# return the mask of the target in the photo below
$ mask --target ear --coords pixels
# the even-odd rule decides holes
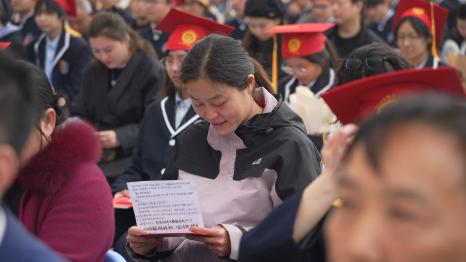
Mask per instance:
[[[255,78],[253,74],[249,74],[247,78],[247,85],[246,87],[248,94],[252,94],[253,91],[255,87],[256,83],[256,82]]]
[[[55,128],[56,124],[56,113],[54,109],[50,108],[46,110],[41,120],[40,125],[42,131],[45,136],[49,138],[52,134]]]
[[[19,162],[16,153],[12,147],[6,144],[1,144],[0,147],[0,200],[4,194],[8,189],[11,185],[15,178],[19,167]]]

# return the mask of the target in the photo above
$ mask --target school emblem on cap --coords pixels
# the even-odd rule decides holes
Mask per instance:
[[[388,107],[396,102],[397,102],[398,98],[396,95],[390,94],[381,99],[381,100],[375,107],[376,112],[378,113],[384,110]]]
[[[288,48],[289,52],[294,53],[298,53],[301,47],[301,40],[297,38],[293,38],[288,41]]]
[[[412,8],[412,13],[417,16],[420,16],[424,14],[425,12],[425,10],[421,8],[417,7],[413,7],[415,8]]]
[[[188,46],[190,46],[194,44],[198,38],[198,36],[194,30],[187,30],[183,32],[181,38],[182,43]]]

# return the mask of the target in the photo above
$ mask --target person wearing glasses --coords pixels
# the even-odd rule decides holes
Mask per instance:
[[[94,124],[98,130],[97,136],[104,150],[100,165],[111,184],[123,171],[129,165],[140,127],[146,106],[154,100],[156,94],[165,81],[165,74],[162,66],[155,57],[155,52],[150,44],[133,31],[120,16],[112,12],[100,12],[93,19],[90,25],[88,38],[95,60],[86,67],[84,71],[81,86],[81,91],[73,108],[72,113],[85,119]]]
[[[282,36],[281,43],[281,55],[283,62],[281,70],[290,76],[283,78],[279,81],[278,90],[286,103],[290,103],[290,95],[295,93],[298,86],[305,86],[317,97],[332,88],[336,82],[336,74],[332,67],[335,55],[334,51],[323,32],[332,27],[333,23],[309,23],[305,24],[287,25],[273,27],[268,32],[271,34],[279,34]],[[321,149],[323,144],[322,133],[310,133],[309,136],[319,150]]]
[[[435,21],[432,25],[431,8],[429,1],[417,0],[401,0],[397,8],[393,22],[396,44],[400,50],[408,59],[408,60],[418,68],[423,68],[430,67],[437,68],[440,66],[445,66],[434,53],[439,49],[448,13],[447,9],[434,5]],[[432,28],[435,28],[435,38],[432,36]]]
[[[283,24],[286,11],[285,7],[281,1],[282,0],[248,0],[246,3],[244,12],[245,12],[246,21],[248,26],[248,30],[243,38],[243,45],[246,49],[252,58],[256,59],[265,69],[270,79],[272,76],[274,41],[271,35],[266,32],[274,26]],[[287,75],[278,68],[278,75],[279,79]],[[281,63],[281,58],[279,57],[277,62]],[[278,49],[280,49],[280,43],[278,43]]]
[[[210,33],[229,35],[234,29],[207,19],[172,8],[156,29],[170,34],[165,50],[165,56],[163,60],[166,74],[166,80],[164,88],[161,92],[160,98],[149,105],[146,110],[138,138],[138,143],[131,164],[112,185],[115,200],[122,197],[130,200],[130,195],[126,187],[128,182],[152,180],[160,180],[165,169],[178,135],[194,123],[201,120],[192,107],[192,102],[181,79],[181,67],[184,59],[192,46]],[[117,220],[117,239],[131,226],[135,224],[135,219],[132,210],[129,215]],[[182,35],[190,30],[196,30],[197,33],[193,41],[187,41]],[[117,251],[125,255],[124,248],[127,238],[123,238],[119,243]]]
[[[93,128],[88,124],[76,118],[65,120],[63,114],[63,98],[55,93],[45,75],[37,66],[24,62],[17,63],[32,76],[33,91],[38,99],[37,104],[34,108],[39,116],[35,123],[36,128],[32,132],[19,159],[20,170],[18,176],[19,183],[24,191],[19,204],[19,219],[28,231],[38,238],[63,257],[71,261],[102,261],[106,253],[112,246],[114,231],[114,215],[110,188],[102,172],[96,163],[100,155],[100,146]]]

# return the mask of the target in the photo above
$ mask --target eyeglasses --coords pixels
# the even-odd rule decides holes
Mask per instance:
[[[413,41],[421,39],[422,37],[418,35],[414,34],[409,34],[403,35],[405,34],[399,34],[401,35],[397,36],[396,41],[398,42],[402,42],[408,40],[409,42],[413,42]]]
[[[282,64],[281,69],[284,72],[289,75],[293,75],[294,73],[298,74],[305,75],[309,73],[309,69],[305,67],[292,67],[286,64]]]
[[[360,58],[351,58],[345,59],[344,66],[345,64],[345,69],[349,71],[357,71],[361,70],[364,71],[368,71],[383,68],[384,66],[384,62],[389,60],[385,57],[379,56],[373,56],[362,59]]]

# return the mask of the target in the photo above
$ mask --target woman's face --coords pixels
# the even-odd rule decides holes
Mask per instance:
[[[57,36],[59,33],[61,29],[62,25],[62,20],[56,13],[52,13],[42,12],[35,15],[35,20],[37,25],[41,31],[47,35],[52,35]]]
[[[408,123],[408,124],[392,129],[379,158],[379,166],[377,172],[369,163],[365,149],[361,145],[357,145],[343,166],[338,182],[338,193],[343,202],[343,206],[334,210],[327,221],[326,236],[330,261],[395,261],[400,262],[407,261],[466,261],[466,192],[464,152],[460,151],[456,141],[444,132],[420,124]]]
[[[30,135],[20,155],[20,165],[21,167],[28,163],[28,161],[43,149],[48,143],[55,128],[56,122],[56,113],[54,109],[49,108],[45,112],[42,118],[36,127],[32,130]]]
[[[255,104],[251,94],[254,87],[254,75],[248,75],[248,83],[245,89],[240,91],[235,87],[224,84],[215,83],[206,78],[202,78],[190,81],[186,83],[186,90],[192,100],[193,108],[198,115],[205,120],[221,135],[227,135],[232,133],[237,129],[239,125],[251,118],[255,113],[253,108]]]
[[[176,88],[181,88],[182,84],[181,79],[181,69],[183,61],[187,54],[187,51],[181,50],[177,50],[175,51],[169,51],[167,55],[165,56],[164,61],[165,68],[170,79],[173,83]]]
[[[417,64],[427,58],[429,54],[428,45],[429,47],[430,40],[422,36],[417,33],[412,25],[409,21],[404,21],[400,26],[396,35],[397,44],[400,50],[406,57],[411,63]]]
[[[130,48],[129,43],[129,36],[127,36],[125,40],[121,41],[114,40],[103,36],[96,37],[90,38],[90,43],[92,51],[94,57],[108,68],[111,69],[121,68],[127,64],[131,56]]]
[[[286,64],[284,67],[286,73],[290,73],[298,80],[301,85],[309,85],[313,81],[317,79],[322,73],[322,69],[320,65],[311,62],[303,58],[299,57],[291,57],[286,59],[285,58]]]
[[[466,19],[459,19],[455,20],[457,21],[457,29],[459,33],[463,38],[464,39],[466,39]]]
[[[251,33],[261,41],[265,41],[269,39],[271,35],[266,33],[268,29],[272,27],[280,24],[280,20],[278,19],[271,19],[259,17],[247,17],[247,21],[248,27]]]

